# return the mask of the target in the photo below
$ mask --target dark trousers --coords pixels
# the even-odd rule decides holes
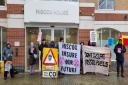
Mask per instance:
[[[10,70],[10,74],[11,78],[14,78],[14,72],[13,68],[11,69]],[[7,78],[8,71],[4,71],[4,79],[8,79]]]
[[[119,75],[120,73],[120,68],[121,66],[121,75],[123,75],[124,71],[123,64],[124,66],[124,61],[117,61],[117,75]]]

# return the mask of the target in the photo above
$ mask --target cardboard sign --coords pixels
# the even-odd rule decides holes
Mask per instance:
[[[43,74],[42,77],[44,77],[44,78],[56,78],[58,73],[58,49],[55,48],[45,48],[43,49],[43,56],[42,56],[43,58],[42,58],[42,73]],[[56,76],[54,76],[55,73],[53,73],[53,72],[56,72]],[[50,72],[50,73],[49,72]],[[51,72],[52,72],[52,73]]]

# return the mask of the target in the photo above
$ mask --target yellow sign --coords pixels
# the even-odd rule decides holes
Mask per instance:
[[[58,73],[58,49],[54,48],[44,48],[43,51],[42,66],[42,75],[43,73],[42,77],[49,78],[56,78]]]
[[[56,71],[43,71],[43,77],[46,78],[57,78],[58,74],[58,72]]]
[[[4,61],[0,61],[0,77],[4,78]]]

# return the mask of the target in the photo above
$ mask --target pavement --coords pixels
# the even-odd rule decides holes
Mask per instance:
[[[16,78],[11,79],[7,79],[7,80],[0,79],[0,85],[128,85],[128,74],[125,73],[125,78],[119,77],[116,76],[116,72],[110,72],[109,76],[107,76],[100,74],[93,75],[91,74],[81,75],[83,74],[79,75],[64,75],[64,77],[62,78],[52,79],[48,79],[40,78],[42,77],[38,74],[40,73],[33,74],[35,75],[30,75],[27,73],[18,74],[14,77]]]

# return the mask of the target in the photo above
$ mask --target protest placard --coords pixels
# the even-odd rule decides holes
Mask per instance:
[[[59,68],[61,73],[68,74],[80,74],[80,47],[82,46],[75,44],[65,43],[61,43],[60,41],[59,46]]]
[[[105,47],[97,47],[87,46],[83,46],[83,73],[92,72],[94,72],[108,75],[109,69],[110,58],[110,54],[111,50],[109,48]]]

